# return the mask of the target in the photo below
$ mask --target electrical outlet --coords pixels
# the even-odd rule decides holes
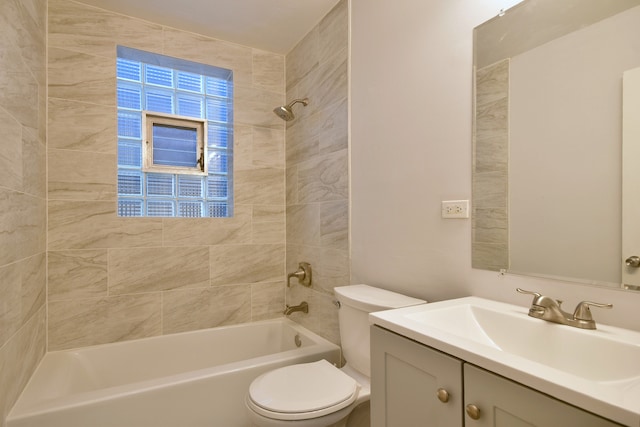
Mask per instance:
[[[454,200],[452,201],[442,201],[442,218],[469,218],[469,200]]]

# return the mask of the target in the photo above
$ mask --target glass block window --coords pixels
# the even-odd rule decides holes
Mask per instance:
[[[130,217],[232,217],[233,101],[233,74],[229,70],[119,46],[117,64],[118,146],[118,216]]]

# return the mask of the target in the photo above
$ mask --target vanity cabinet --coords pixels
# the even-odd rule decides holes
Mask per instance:
[[[563,402],[419,343],[374,325],[371,329],[371,427],[425,426],[434,427],[529,427],[536,426],[541,427],[554,426],[611,427],[620,425]],[[479,414],[474,414],[474,408],[479,409]]]

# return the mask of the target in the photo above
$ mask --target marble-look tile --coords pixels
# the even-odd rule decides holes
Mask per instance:
[[[235,172],[242,170],[253,169],[253,126],[234,123],[233,150],[233,167]]]
[[[307,204],[305,205],[300,204],[296,205],[291,205],[287,206],[286,237],[287,243],[300,244],[319,246],[321,242],[320,231],[320,204]]]
[[[234,86],[239,85],[249,87],[253,84],[252,74],[253,62],[253,56],[251,48],[212,38],[171,28],[165,27],[163,33],[164,54],[170,56],[223,68],[233,71]]]
[[[307,107],[309,114],[316,112],[347,97],[348,95],[348,62],[345,50],[344,55],[336,55],[331,58],[330,62],[323,63],[306,78],[300,82],[298,90],[306,95],[312,100]]]
[[[48,251],[48,295],[49,301],[68,299],[75,299],[107,296],[107,249],[99,249],[95,250]]]
[[[251,320],[254,321],[282,317],[285,304],[285,287],[284,280],[278,282],[251,284]]]
[[[229,218],[163,218],[163,246],[189,246],[250,243],[252,238],[251,225],[251,206],[237,205],[237,199],[234,209],[234,216]]]
[[[509,58],[497,63],[487,66],[476,71],[475,88],[476,94],[475,98],[476,106],[482,106],[508,97],[509,83]]]
[[[116,295],[159,291],[190,287],[201,287],[209,285],[209,247],[172,247],[117,249],[109,249],[108,264],[109,295]]]
[[[26,324],[45,304],[45,291],[46,285],[45,270],[45,256],[44,252],[0,268],[0,325],[0,347],[8,341],[10,337]]]
[[[508,131],[506,130],[499,132],[495,132],[477,131],[474,143],[474,155],[473,172],[478,173],[504,171],[508,171],[509,141]]]
[[[23,59],[21,50],[7,39],[0,37],[0,78],[0,105],[14,118],[24,126],[34,128],[38,128],[38,119],[39,115],[38,106],[39,86],[37,81],[31,73]]]
[[[493,136],[496,134],[502,134],[508,130],[508,98],[504,98],[476,107],[476,139],[488,138]]]
[[[285,221],[280,222],[274,222],[252,223],[252,244],[284,244],[286,239]]]
[[[4,109],[0,108],[0,128],[2,131],[2,137],[1,141],[2,147],[0,151],[0,181],[3,187],[17,191],[21,191],[23,187],[23,164],[22,160],[23,156],[22,127],[19,122],[9,115]]]
[[[479,269],[496,271],[509,268],[509,260],[508,247],[503,244],[476,243],[472,245],[472,267]]]
[[[24,127],[22,134],[22,166],[23,176],[22,181],[23,187],[23,191],[28,194],[44,199],[46,196],[46,184],[47,170],[46,147],[38,137],[38,131],[30,128]]]
[[[298,200],[302,203],[307,203],[348,199],[348,155],[347,150],[342,150],[337,152],[303,163],[298,166]]]
[[[326,62],[329,58],[337,53],[345,52],[348,45],[348,31],[349,27],[348,10],[348,4],[347,0],[342,0],[322,19],[318,26],[319,36],[319,59],[320,63]]]
[[[283,55],[276,54],[260,50],[253,49],[253,85],[260,88],[279,93],[284,93],[285,58]]]
[[[302,80],[319,65],[319,53],[320,38],[318,26],[316,26],[286,55],[286,92],[289,93],[292,88]]]
[[[291,205],[299,203],[298,196],[298,169],[296,165],[290,166],[288,164],[286,171],[286,204]]]
[[[283,94],[253,87],[247,87],[238,85],[234,87],[234,119],[237,123],[258,126],[269,127],[273,127],[277,129],[284,129],[285,122],[273,113],[273,109],[282,104]]]
[[[117,150],[117,138],[116,134],[117,124],[116,110],[114,106],[108,106],[58,99],[50,99],[48,106],[48,146],[52,148],[115,154]]]
[[[285,152],[285,135],[283,129],[276,129],[253,126],[253,133],[252,156],[252,166],[259,168],[266,167],[284,169],[285,165],[284,150]]]
[[[46,231],[46,208],[45,200],[27,194],[0,189],[0,266],[8,264],[45,251]]]
[[[506,172],[490,172],[488,173],[476,173],[473,177],[473,193],[474,197],[473,204],[473,208],[506,208],[508,201],[508,177]]]
[[[48,41],[50,47],[59,47],[89,54],[111,58],[115,58],[116,53],[115,48],[117,44],[148,51],[161,50],[163,26],[146,21],[111,12],[78,2],[65,0],[49,0]]]
[[[112,106],[116,104],[116,75],[114,58],[107,58],[80,53],[64,49],[50,47],[48,53],[48,93],[50,98],[58,98],[77,101],[88,102],[101,105]]]
[[[163,317],[163,333],[167,334],[247,322],[251,321],[251,285],[241,285],[239,286],[225,286],[219,287],[170,291],[164,292],[162,313]]]
[[[245,284],[280,281],[284,278],[285,244],[257,244],[255,245],[220,245],[210,247],[210,263],[211,285],[216,286],[239,284]]]
[[[343,250],[348,250],[349,205],[348,200],[342,200],[340,201],[320,203],[320,241],[322,246],[325,247]]]
[[[154,218],[126,218],[116,217],[116,202],[76,201],[66,201],[50,200],[48,206],[48,242],[49,250],[110,248],[117,247],[131,247],[160,246],[162,237],[162,219]]]
[[[275,222],[280,223],[280,222],[284,223],[286,211],[284,205],[253,205],[252,218],[253,223],[270,223]]]
[[[48,149],[48,193],[49,199],[101,200],[117,200],[116,190],[117,176],[117,162],[115,154],[111,154],[66,150]]]
[[[284,203],[285,197],[285,173],[284,169],[272,168],[258,168],[253,170],[236,171],[234,178],[235,202],[239,204],[280,204]]]
[[[161,334],[161,293],[157,293],[130,295],[75,300],[53,301],[49,302],[48,318],[49,328],[48,343],[50,351],[156,336]]]
[[[337,286],[344,286],[350,284],[350,263],[348,251],[338,250],[307,245],[295,245],[289,244],[287,247],[287,272],[295,271],[300,261],[308,262],[312,265],[313,273],[313,290],[320,293],[333,295],[333,288]]]
[[[339,345],[340,341],[338,315],[338,309],[333,303],[334,298],[333,295],[325,294],[315,291],[309,288],[304,288],[300,286],[293,286],[287,290],[287,304],[292,305],[296,305],[303,301],[307,301],[309,305],[309,313],[306,314],[301,312],[292,313],[289,318],[297,322],[328,340]]]
[[[0,346],[0,420],[4,420],[21,393],[45,353],[46,344],[45,333],[46,309],[42,306],[39,311],[15,334],[11,338],[4,346]]]
[[[473,209],[472,224],[473,237],[472,240],[473,244],[478,243],[488,243],[495,244],[500,243],[507,246],[509,241],[508,218],[507,208],[493,208],[482,209],[478,208]]]
[[[321,126],[319,120],[319,114],[312,114],[298,120],[294,120],[287,128],[286,155],[286,162],[289,167],[311,159],[318,155],[320,151],[320,140]]]

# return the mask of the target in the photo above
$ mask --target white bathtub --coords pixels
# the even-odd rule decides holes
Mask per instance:
[[[339,347],[289,320],[278,319],[70,350],[47,353],[7,418],[7,427],[188,427],[192,426],[225,427],[246,426],[250,424],[245,414],[244,397],[252,380],[263,372],[285,365],[326,359],[334,363],[339,363]],[[301,347],[296,347],[296,334],[301,342]]]

